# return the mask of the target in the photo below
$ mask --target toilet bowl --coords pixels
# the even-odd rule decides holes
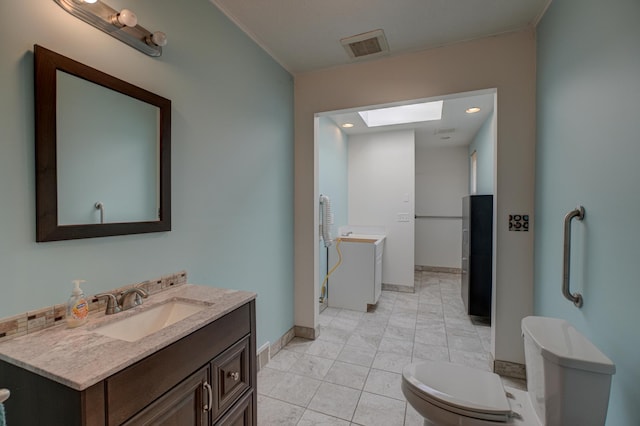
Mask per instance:
[[[427,361],[406,366],[402,375],[402,391],[410,405],[425,419],[424,426],[497,426],[502,425],[541,426],[564,426],[568,425],[595,426],[603,425],[606,418],[610,389],[611,377],[615,372],[615,365],[587,339],[564,320],[540,317],[526,317],[522,322],[529,392],[503,386],[500,376],[493,373],[444,362]]]

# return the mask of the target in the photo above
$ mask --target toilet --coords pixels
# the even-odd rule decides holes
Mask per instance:
[[[444,362],[433,362],[427,361],[408,365],[402,371],[402,391],[410,405],[423,417],[425,426],[542,426],[567,426],[571,425],[590,426],[602,426],[605,422],[609,399],[611,380],[616,365],[568,322],[560,319],[530,316],[523,319],[521,324],[524,342],[528,392],[504,386],[497,374]]]

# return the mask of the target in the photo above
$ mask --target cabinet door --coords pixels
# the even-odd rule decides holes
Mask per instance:
[[[123,424],[125,426],[140,426],[144,425],[155,426],[203,426],[208,425],[208,413],[205,409],[205,401],[203,401],[203,390],[209,376],[209,367],[206,366],[190,376],[178,385]]]
[[[253,392],[249,392],[245,397],[234,406],[221,420],[214,425],[218,426],[250,426],[254,425],[253,420],[254,422]]]

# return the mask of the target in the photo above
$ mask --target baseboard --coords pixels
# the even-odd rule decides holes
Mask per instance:
[[[460,274],[461,272],[461,268],[447,267],[435,266],[415,265],[414,270],[417,271],[435,272],[446,273],[451,273]]]
[[[264,344],[258,349],[257,358],[257,367],[258,371],[268,364],[271,358],[274,356],[284,347],[295,337],[294,326],[272,344],[268,342]]]
[[[318,337],[320,333],[319,326],[318,327],[314,329],[314,328],[299,326],[294,326],[294,333],[295,337],[299,337],[307,339],[314,340]]]
[[[387,291],[392,291],[408,293],[414,293],[415,291],[415,287],[411,286],[392,284],[388,284],[382,283],[382,290]]]
[[[507,361],[499,360],[493,360],[493,369],[495,373],[501,376],[509,377],[513,378],[526,380],[526,368],[524,364],[521,364]]]

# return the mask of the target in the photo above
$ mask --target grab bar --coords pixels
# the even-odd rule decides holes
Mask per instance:
[[[2,403],[6,401],[9,397],[10,395],[10,391],[7,389],[0,389],[0,403]]]
[[[457,216],[439,215],[441,216],[435,215],[414,215],[415,219],[462,219],[462,216]]]
[[[564,219],[564,247],[562,293],[565,298],[573,302],[576,307],[580,308],[583,304],[583,296],[579,293],[571,293],[569,288],[570,284],[571,235],[571,223],[572,219],[576,218],[581,221],[584,219],[585,214],[585,210],[583,206],[578,206],[577,208],[567,213]]]

